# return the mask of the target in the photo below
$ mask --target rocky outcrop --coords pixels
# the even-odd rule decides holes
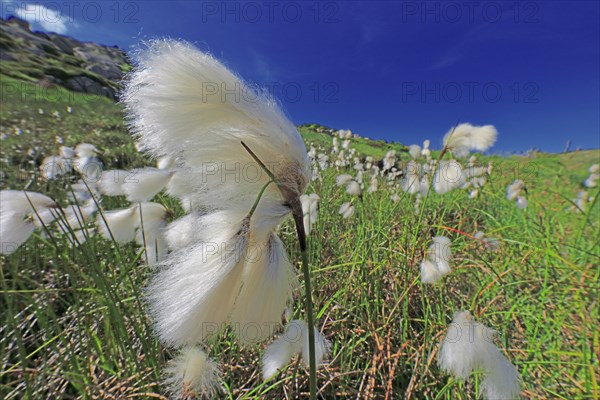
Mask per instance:
[[[1,73],[15,78],[61,85],[73,91],[102,95],[116,99],[122,77],[129,68],[129,63],[126,53],[121,49],[88,42],[82,42],[73,38],[53,33],[32,32],[29,23],[15,17],[10,17],[6,20],[0,18],[0,59],[2,63]]]

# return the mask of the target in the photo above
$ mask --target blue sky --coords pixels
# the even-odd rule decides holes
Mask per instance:
[[[428,137],[439,149],[442,136],[456,121],[496,125],[500,135],[494,152],[524,151],[533,147],[548,151],[562,151],[568,139],[572,141],[571,148],[600,148],[600,2],[594,1],[349,1],[340,2],[322,1],[197,1],[96,2],[90,1],[13,2],[1,0],[2,16],[17,12],[30,21],[35,29],[57,31],[80,39],[118,46],[128,50],[144,39],[167,36],[186,39],[211,52],[248,81],[266,86],[280,101],[294,123],[315,122],[373,138],[400,141],[405,144],[420,143]]]

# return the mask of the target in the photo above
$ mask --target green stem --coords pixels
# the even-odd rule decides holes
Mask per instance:
[[[310,399],[316,400],[316,364],[313,309],[309,262],[308,261],[308,250],[306,234],[304,228],[302,209],[299,198],[288,199],[295,223],[301,251],[302,267],[305,284],[305,298],[306,316],[309,333],[308,337],[309,345],[309,377]],[[267,174],[272,179],[262,189],[250,213],[250,217],[255,210],[259,200],[266,189],[271,182],[276,183],[281,190],[280,182],[275,176],[249,147],[242,141],[241,144],[251,156]]]
[[[255,211],[259,203],[262,196],[269,185],[275,181],[271,180],[270,180],[263,186],[256,199],[247,217],[247,218],[251,218]]]
[[[308,259],[308,248],[302,215],[298,215],[294,212],[294,218],[300,244],[301,251],[302,265],[305,287],[305,298],[306,316],[309,334],[308,338],[309,346],[309,376],[310,400],[316,400],[316,362],[315,347],[314,324],[314,319],[312,297],[312,292],[310,274],[310,269]]]

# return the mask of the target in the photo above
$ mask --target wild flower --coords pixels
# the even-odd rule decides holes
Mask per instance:
[[[350,202],[346,202],[341,205],[341,206],[338,212],[340,214],[341,214],[344,219],[347,219],[354,215],[355,210],[354,205]]]
[[[417,159],[420,157],[421,153],[421,148],[419,145],[413,144],[408,147],[408,152],[412,159]]]
[[[143,168],[132,170],[122,184],[122,188],[129,201],[134,202],[143,202],[148,201],[165,188],[173,176],[172,172],[167,170],[148,167],[147,168]]]
[[[450,267],[449,263],[451,258],[450,239],[443,236],[437,236],[432,239],[433,242],[428,249],[425,258],[421,264],[421,279],[422,283],[434,283],[450,272]]]
[[[157,161],[157,168],[160,170],[170,170],[174,168],[175,166],[175,158],[171,156],[162,156],[164,157],[160,157]]]
[[[316,158],[316,150],[313,144],[314,143],[310,143],[310,148],[308,152],[307,153],[308,157],[312,160],[315,160]]]
[[[421,151],[421,155],[425,157],[428,161],[431,157],[431,153],[429,149],[430,144],[430,140],[426,139],[427,140],[424,140],[422,149]]]
[[[203,349],[197,346],[187,346],[182,348],[174,359],[170,360],[165,371],[165,383],[168,388],[171,399],[206,398],[214,398],[223,391],[220,374],[216,363],[209,358]]]
[[[397,160],[396,157],[396,152],[393,150],[389,150],[391,151],[388,151],[383,159],[383,171],[387,171],[391,169],[395,166]]]
[[[584,183],[584,186],[591,188],[596,187],[598,183],[597,183],[600,178],[600,165],[598,164],[593,164],[589,169],[590,174]]]
[[[377,191],[378,189],[378,180],[376,175],[374,176],[372,176],[370,180],[368,189],[367,190],[368,193],[373,193]]]
[[[521,180],[516,180],[508,186],[506,190],[506,198],[509,200],[515,200],[525,188],[525,183]]]
[[[196,223],[202,214],[196,211],[192,211],[192,212],[172,222],[165,227],[164,231],[164,236],[168,249],[174,251],[182,249],[193,245],[196,241],[201,240],[202,233],[198,231]]]
[[[96,199],[96,201],[100,201],[101,195],[97,185],[93,181],[85,182],[81,179],[76,183],[72,184],[69,191],[67,193],[67,199],[74,203],[83,203],[92,200],[92,197]]]
[[[336,185],[338,186],[342,186],[346,185],[353,180],[353,177],[351,175],[347,174],[343,174],[336,177]]]
[[[302,204],[303,219],[305,232],[308,236],[312,230],[312,226],[316,223],[318,216],[318,203],[320,198],[316,193],[312,193],[308,195],[305,194],[299,197]]]
[[[421,188],[420,187],[421,165],[415,161],[411,160],[407,164],[403,174],[403,177],[401,181],[401,186],[403,191],[410,194],[415,194],[419,192]]]
[[[305,321],[299,320],[294,320],[289,322],[283,334],[267,346],[262,361],[263,379],[267,380],[273,377],[288,364],[294,354],[300,354],[303,365],[308,368],[309,364],[308,351],[309,329]],[[316,358],[317,366],[321,366],[325,357],[330,349],[330,343],[321,335],[317,329],[313,328],[313,333],[315,341]]]
[[[506,190],[506,198],[509,200],[516,200],[517,207],[522,209],[527,207],[528,201],[523,195],[523,193],[527,193],[527,190],[523,181],[521,180],[516,180],[508,186]]]
[[[457,160],[442,160],[440,162],[433,179],[435,191],[440,194],[444,194],[463,186],[466,178],[461,165]]]
[[[452,152],[455,157],[462,158],[468,156],[471,150],[485,151],[495,143],[497,136],[497,131],[495,127],[491,125],[479,126],[474,126],[468,123],[463,123],[454,127],[445,135],[443,140],[444,144],[444,148]]]
[[[150,266],[161,260],[166,256],[167,248],[163,235],[163,231],[167,214],[167,210],[163,205],[156,203],[139,203],[129,208],[109,211],[97,215],[96,221],[100,235],[109,240],[114,239],[114,241],[120,244],[128,243],[135,240],[136,243],[145,250],[145,257],[146,261]]]
[[[321,170],[325,170],[328,168],[329,164],[329,158],[326,154],[320,153],[317,157],[317,159],[319,166]]]
[[[0,253],[8,255],[12,253],[28,239],[36,229],[42,229],[49,224],[55,219],[55,215],[52,210],[59,206],[49,197],[39,193],[34,192],[11,190],[0,191]]]
[[[474,321],[468,310],[455,313],[452,323],[448,327],[446,336],[438,354],[438,363],[441,369],[451,373],[459,379],[464,380],[468,378],[472,372],[478,370],[483,372],[484,378],[481,384],[481,394],[485,394],[485,397],[491,400],[504,399],[514,399],[519,397],[520,389],[520,377],[516,369],[494,344],[493,340],[498,333],[484,325]]]
[[[147,150],[154,156],[173,156],[191,180],[192,195],[203,208],[204,215],[191,214],[187,223],[196,226],[194,241],[173,252],[162,262],[147,289],[150,312],[162,343],[175,347],[193,345],[215,335],[226,325],[230,325],[241,343],[254,343],[268,338],[281,322],[281,316],[291,295],[296,276],[275,229],[292,212],[298,231],[304,236],[302,208],[300,199],[310,179],[310,162],[303,142],[295,127],[288,121],[275,102],[263,93],[257,93],[215,59],[184,42],[164,40],[151,42],[148,49],[138,52],[134,72],[130,75],[122,100],[126,107],[131,129]],[[248,335],[244,330],[251,325],[260,327],[255,335]],[[228,95],[233,90],[240,91],[240,97]]]
[[[87,143],[81,143],[76,146],[75,151],[76,158],[74,160],[74,167],[82,176],[86,180],[97,180],[102,175],[102,162],[95,156],[100,153],[94,145]]]

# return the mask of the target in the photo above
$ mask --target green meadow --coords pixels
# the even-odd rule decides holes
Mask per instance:
[[[498,331],[497,344],[521,374],[523,399],[598,399],[600,344],[598,290],[600,275],[600,212],[598,186],[587,193],[594,198],[582,212],[571,209],[592,164],[600,162],[600,149],[557,154],[534,153],[502,157],[477,155],[479,163],[493,162],[494,169],[477,197],[469,200],[469,191],[455,190],[442,196],[431,191],[416,211],[414,197],[400,191],[398,202],[392,201],[385,178],[380,178],[379,190],[353,199],[355,214],[346,220],[338,213],[341,204],[352,198],[334,183],[337,175],[356,171],[331,167],[322,172],[324,180],[312,182],[307,192],[320,195],[318,220],[308,239],[317,327],[332,345],[326,365],[318,370],[318,390],[324,399],[475,399],[479,391],[479,374],[462,383],[439,369],[436,356],[454,312],[469,309],[476,320]],[[13,254],[0,256],[0,399],[139,399],[166,398],[160,370],[173,355],[158,342],[146,310],[143,290],[154,269],[143,263],[134,244],[119,245],[95,235],[76,248],[51,227],[37,232]],[[40,178],[39,166],[44,157],[57,153],[61,145],[73,147],[82,142],[95,144],[106,169],[124,169],[152,165],[156,162],[138,153],[125,127],[121,108],[108,98],[85,95],[1,75],[0,188],[35,191],[49,195],[65,207],[69,185],[78,179],[76,173],[50,182]],[[289,399],[307,397],[309,375],[297,358],[271,381],[262,381],[260,361],[264,345],[242,347],[227,330],[208,344],[207,351],[220,365],[227,399]],[[452,240],[452,272],[434,285],[423,285],[420,279],[420,264],[433,236],[444,235]],[[388,150],[396,150],[401,162],[410,160],[405,144],[359,139],[351,140],[358,155],[381,159]],[[292,220],[279,227],[280,235],[301,279],[300,254]],[[525,182],[529,205],[523,210],[505,198],[506,187],[517,178]],[[299,128],[307,144],[330,148],[332,138],[309,124]],[[184,215],[178,201],[161,192],[153,199],[173,210],[170,221]],[[123,197],[103,197],[102,211],[129,205]],[[303,281],[296,290],[293,315],[301,319],[303,313]],[[492,250],[473,237],[478,230],[499,242]],[[430,132],[432,147],[439,149],[443,132]]]

